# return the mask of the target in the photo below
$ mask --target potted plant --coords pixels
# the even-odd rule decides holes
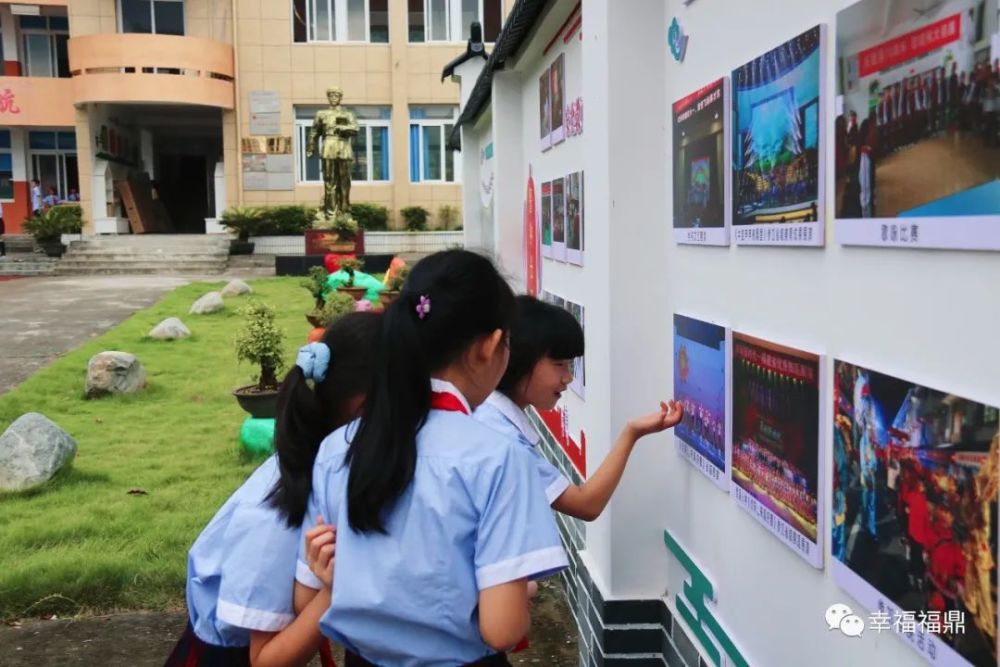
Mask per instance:
[[[351,295],[339,292],[332,292],[322,304],[306,315],[307,319],[314,327],[309,336],[310,342],[315,342],[311,339],[320,340],[327,327],[341,316],[355,311],[355,300]]]
[[[279,383],[278,376],[284,365],[283,346],[283,334],[275,322],[275,313],[271,307],[261,301],[251,301],[239,311],[244,320],[243,328],[238,332],[235,341],[235,349],[238,360],[250,362],[258,367],[259,375],[256,383],[235,389],[233,393],[242,408],[255,418],[275,418]]]
[[[348,280],[346,284],[337,289],[341,291],[349,294],[357,301],[363,299],[367,291],[366,287],[357,287],[354,285],[355,273],[363,268],[364,264],[363,260],[356,258],[349,258],[341,262],[341,269],[348,274]]]
[[[321,310],[325,302],[325,296],[327,292],[327,284],[328,274],[325,268],[321,266],[314,266],[309,269],[308,276],[300,282],[301,286],[309,291],[313,298],[315,303],[315,310]],[[311,324],[313,320],[309,320]]]
[[[78,204],[52,206],[45,210],[25,221],[24,230],[31,234],[47,256],[57,258],[62,256],[66,249],[61,240],[62,234],[79,234],[82,230],[82,209]]]
[[[438,211],[438,220],[440,229],[447,231],[452,230],[456,225],[459,219],[459,210],[457,207],[450,205],[442,205]]]
[[[357,222],[349,213],[339,212],[328,214],[321,210],[316,213],[313,222],[312,229],[306,230],[306,255],[324,255],[328,253],[349,253],[360,254],[364,252],[364,235]]]
[[[261,208],[233,206],[225,210],[220,219],[220,224],[225,227],[238,237],[230,243],[230,255],[248,255],[253,253],[255,243],[249,242],[249,237],[255,234],[263,222],[264,214]]]
[[[379,298],[383,307],[387,307],[398,298],[403,285],[408,275],[409,269],[404,266],[395,273],[390,279],[387,285],[387,289],[379,294]]]

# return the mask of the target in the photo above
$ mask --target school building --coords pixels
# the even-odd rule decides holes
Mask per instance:
[[[400,224],[399,209],[418,205],[430,210],[432,228],[440,207],[460,205],[461,156],[445,145],[458,113],[459,87],[440,78],[445,65],[465,52],[472,22],[481,23],[486,41],[496,39],[512,0],[42,0],[26,3],[0,2],[3,72],[0,84],[0,197],[7,234],[17,234],[30,210],[29,181],[39,178],[44,195],[52,187],[62,200],[78,190],[86,221],[84,234],[121,234],[130,231],[119,185],[123,181],[162,200],[175,233],[220,232],[216,219],[228,205],[317,204],[323,191],[318,159],[307,157],[305,143],[315,112],[326,104],[326,88],[339,85],[363,128],[355,140],[356,161],[352,202],[375,202],[391,209],[390,224]]]
[[[1000,357],[990,352],[1000,320],[989,286],[1000,282],[1000,201],[975,198],[977,155],[961,150],[996,128],[976,100],[1000,54],[997,1],[803,0],[517,0],[487,61],[471,60],[455,69],[464,100],[454,142],[462,147],[465,246],[493,255],[518,287],[572,312],[585,329],[586,355],[554,412],[533,414],[545,454],[575,483],[595,473],[627,421],[672,396],[687,401],[687,441],[679,428],[639,440],[609,507],[591,524],[556,515],[572,564],[561,576],[579,632],[580,667],[839,666],[997,665],[996,486],[977,508],[940,492],[943,483],[971,492],[997,478],[997,445]],[[834,119],[843,112],[842,89],[920,75],[911,63],[919,58],[954,70],[968,121],[955,123],[945,136],[963,170],[944,177],[936,162],[917,162],[878,181],[929,199],[943,196],[920,185],[921,174],[938,174],[964,208],[947,217],[835,219]],[[937,481],[925,484],[939,514],[956,504],[967,517],[942,539],[922,552],[896,499],[908,489],[885,466],[895,460]],[[803,219],[737,224],[740,214],[769,208],[803,210]],[[740,198],[737,166],[772,180],[772,189]],[[1000,149],[989,148],[990,178],[1000,175]],[[933,616],[964,620],[963,627],[925,623]],[[860,248],[853,226],[871,233]],[[901,148],[899,161],[921,153]],[[942,562],[963,567],[943,575]],[[950,317],[934,317],[944,303]],[[909,493],[915,509],[925,499]]]

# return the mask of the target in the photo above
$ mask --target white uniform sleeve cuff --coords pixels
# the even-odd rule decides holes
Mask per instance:
[[[235,627],[252,630],[270,632],[277,632],[282,630],[290,624],[295,618],[294,614],[273,612],[249,608],[234,604],[220,599],[217,604],[216,615],[217,619]]]
[[[570,485],[570,481],[563,476],[561,476],[556,480],[554,481],[546,488],[545,493],[548,503],[551,506],[567,489]]]
[[[296,571],[295,578],[297,582],[309,588],[320,591],[323,587],[323,583],[310,569],[307,564],[298,559],[296,562]]]
[[[481,590],[523,578],[537,579],[554,573],[569,566],[563,546],[553,546],[528,553],[503,561],[481,567],[476,572],[477,587]]]

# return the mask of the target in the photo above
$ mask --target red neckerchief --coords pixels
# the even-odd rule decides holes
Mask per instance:
[[[431,409],[462,413],[468,415],[469,412],[462,400],[453,394],[445,392],[431,392]]]

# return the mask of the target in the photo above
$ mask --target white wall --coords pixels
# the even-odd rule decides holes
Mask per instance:
[[[825,68],[826,146],[833,146],[835,16],[850,0],[756,0],[697,0],[686,8],[680,0],[583,0],[584,38],[580,44],[585,134],[544,154],[538,150],[538,76],[558,51],[543,58],[540,53],[575,2],[559,0],[537,29],[525,50],[498,78],[494,88],[492,132],[497,149],[496,246],[505,269],[523,276],[521,210],[529,164],[533,169],[537,193],[543,181],[582,168],[586,170],[586,267],[580,268],[543,260],[542,287],[586,306],[587,401],[568,397],[572,431],[586,429],[589,471],[594,471],[626,418],[651,409],[672,391],[672,313],[682,311],[826,355],[829,368],[833,358],[844,354],[872,367],[997,405],[1000,401],[1000,358],[990,346],[1000,330],[1000,305],[994,293],[1000,282],[1000,254],[983,252],[925,251],[840,247],[833,239],[834,197],[826,198],[826,248],[711,247],[677,246],[672,240],[670,103],[819,23],[828,24]],[[752,664],[769,666],[920,665],[918,654],[891,633],[852,639],[827,631],[823,612],[834,602],[855,602],[831,580],[828,536],[823,536],[826,568],[818,571],[802,560],[702,475],[675,455],[671,434],[647,438],[638,445],[608,512],[588,527],[586,561],[606,598],[647,598],[680,591],[687,574],[663,547],[663,529],[668,527],[716,583],[719,618]],[[684,64],[674,62],[666,45],[667,26],[676,15],[690,37]],[[825,465],[821,511],[829,512],[830,465]],[[834,193],[832,153],[826,157],[826,193]],[[829,427],[820,454],[829,461]],[[822,410],[828,427],[830,405]]]

